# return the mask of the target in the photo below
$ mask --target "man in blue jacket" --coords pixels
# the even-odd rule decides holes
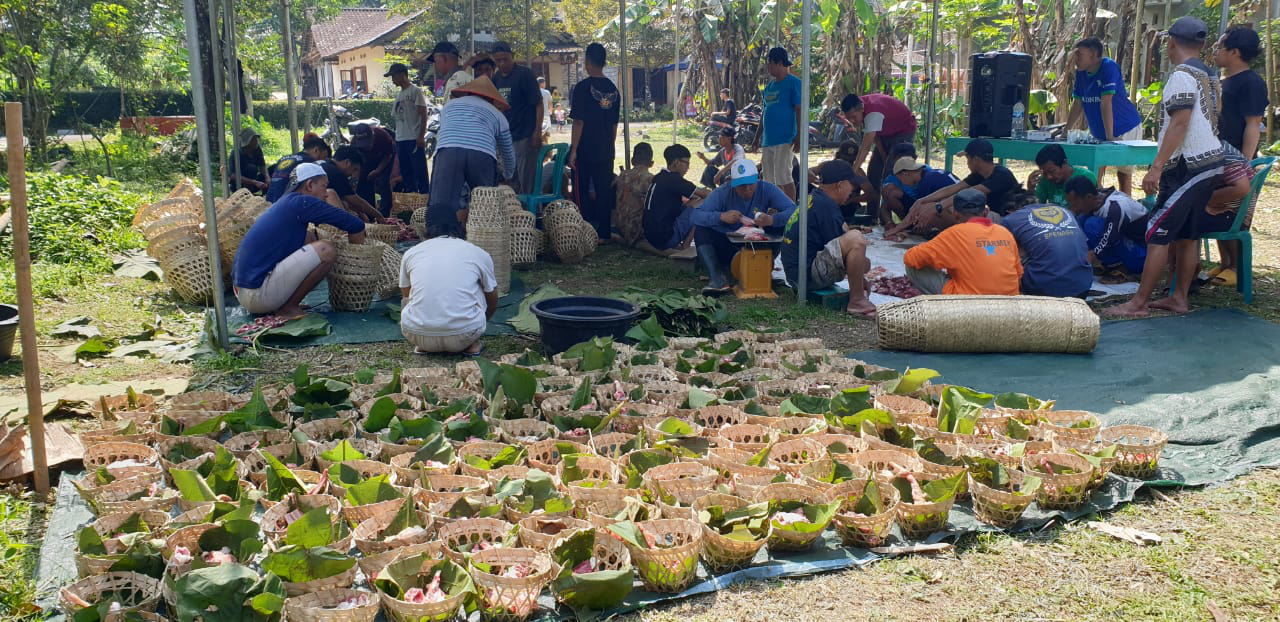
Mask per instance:
[[[730,184],[718,188],[693,212],[694,239],[698,257],[708,272],[710,282],[703,290],[703,295],[720,296],[732,291],[725,272],[738,249],[728,238],[728,234],[744,226],[754,225],[773,235],[780,235],[796,206],[776,185],[760,180],[756,166],[748,160],[742,159],[732,163]]]

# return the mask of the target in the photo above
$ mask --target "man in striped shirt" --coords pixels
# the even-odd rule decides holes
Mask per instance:
[[[483,76],[451,91],[452,98],[441,112],[438,144],[435,156],[435,181],[429,201],[427,227],[438,226],[461,238],[468,213],[463,207],[463,193],[470,188],[497,186],[499,179],[511,180],[515,172],[515,159],[509,124],[502,112],[509,106],[489,78]]]

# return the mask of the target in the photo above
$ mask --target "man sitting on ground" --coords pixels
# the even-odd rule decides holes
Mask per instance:
[[[955,176],[944,171],[933,169],[918,161],[912,156],[903,156],[894,161],[892,175],[886,179],[882,189],[882,206],[880,212],[880,223],[888,229],[895,225],[895,218],[904,219],[907,215],[907,208],[920,198],[960,182]]]
[[[915,287],[924,294],[963,294],[1018,295],[1023,271],[1016,242],[1008,230],[994,224],[988,216],[984,193],[974,188],[966,188],[955,194],[954,199],[942,212],[941,219],[954,223],[933,239],[908,250],[903,257],[907,275]]]
[[[245,309],[254,314],[274,314],[290,319],[303,316],[301,301],[328,273],[336,259],[336,250],[330,242],[317,240],[309,224],[329,224],[347,232],[350,243],[364,243],[364,223],[350,214],[325,203],[328,179],[321,166],[313,163],[303,163],[293,167],[293,182],[288,193],[266,210],[252,226],[243,239],[233,260],[233,282],[236,298]]]
[[[737,160],[746,157],[743,147],[735,143],[736,130],[732,127],[726,127],[721,130],[718,140],[719,148],[714,158],[709,160],[700,150],[697,154],[706,166],[700,181],[705,187],[713,189],[721,185],[728,174],[732,163]]]
[[[631,161],[632,169],[622,169],[614,181],[616,197],[614,221],[621,241],[630,246],[636,245],[644,235],[643,221],[645,208],[645,200],[655,176],[650,170],[654,163],[652,146],[646,142],[641,142],[634,145]]]
[[[1076,216],[1085,232],[1091,256],[1110,273],[1104,277],[1103,282],[1126,278],[1125,273],[1138,274],[1142,271],[1146,256],[1146,233],[1148,213],[1141,203],[1114,188],[1099,189],[1092,181],[1083,177],[1077,177],[1068,181],[1065,188],[1065,195],[1069,207]]]
[[[663,153],[667,167],[654,176],[644,204],[643,219],[644,239],[658,251],[679,250],[686,248],[691,241],[693,232],[692,215],[698,204],[710,194],[709,190],[697,187],[685,179],[690,165],[691,154],[687,148],[678,144],[667,147]]]
[[[871,317],[875,315],[875,308],[868,298],[869,286],[864,277],[871,266],[866,257],[866,240],[860,232],[846,229],[840,207],[854,191],[854,183],[859,177],[848,162],[837,159],[825,163],[819,167],[817,188],[809,195],[806,247],[803,268],[808,271],[808,287],[810,291],[826,288],[847,278],[849,285],[849,301],[846,308],[848,313]],[[796,286],[800,274],[799,213],[797,208],[788,220],[781,252],[781,260],[789,282]]]
[[[885,232],[885,239],[901,240],[908,230],[925,235],[947,224],[947,219],[942,217],[945,208],[949,207],[954,196],[962,190],[972,188],[985,195],[985,203],[991,207],[989,213],[1002,214],[1008,197],[1017,192],[1019,184],[1011,171],[1005,167],[994,163],[994,149],[991,143],[984,139],[974,139],[968,142],[963,153],[971,174],[962,181],[929,194],[916,201],[900,224]]]
[[[1084,177],[1097,184],[1096,175],[1085,166],[1069,166],[1065,152],[1060,145],[1050,144],[1042,148],[1037,154],[1035,160],[1038,169],[1030,174],[1027,181],[1027,190],[1035,193],[1038,202],[1066,206],[1065,185],[1069,180],[1078,177]]]
[[[282,157],[268,169],[270,176],[266,200],[273,203],[281,197],[289,190],[291,175],[295,166],[302,163],[308,163],[326,160],[332,153],[329,145],[317,136],[311,135],[303,139],[302,150],[295,154],[290,154]]]
[[[327,200],[332,204],[348,211],[367,222],[379,223],[383,221],[380,212],[358,195],[350,180],[359,178],[363,164],[363,158],[355,147],[345,146],[339,148],[330,159],[319,162],[327,176],[330,196]],[[333,203],[336,197],[337,203]]]
[[[762,229],[767,233],[779,235],[796,206],[778,187],[771,183],[760,180],[756,166],[747,159],[740,159],[732,165],[729,184],[718,188],[693,212],[694,240],[698,258],[707,270],[710,282],[702,291],[703,295],[720,296],[732,291],[725,272],[739,248],[728,239],[728,234],[750,224]]]
[[[401,264],[399,280],[404,302],[401,314],[402,335],[415,347],[415,353],[462,353],[473,356],[483,352],[482,338],[485,332],[488,319],[492,318],[498,306],[497,282],[493,260],[487,252],[471,243],[453,236],[452,229],[431,224],[427,229],[425,241],[406,251]]]
[[[1021,279],[1021,293],[1031,295],[1085,298],[1093,282],[1093,271],[1089,261],[1086,236],[1071,213],[1065,208],[1050,204],[1037,204],[1034,195],[1026,194],[1015,200],[1016,208],[1008,214],[1001,224],[1012,233],[1020,252],[1023,271]]]

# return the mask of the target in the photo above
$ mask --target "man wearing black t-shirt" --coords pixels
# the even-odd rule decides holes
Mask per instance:
[[[515,186],[518,193],[525,194],[532,192],[538,154],[541,148],[542,137],[539,125],[543,116],[543,101],[536,77],[530,68],[516,64],[511,46],[505,42],[496,42],[492,51],[492,57],[496,64],[496,71],[492,77],[493,83],[510,106],[504,113],[509,123],[516,160],[516,171]]]
[[[663,153],[667,166],[654,177],[647,196],[643,218],[644,237],[656,250],[683,249],[691,242],[693,229],[692,218],[693,209],[711,192],[704,188],[698,188],[684,177],[690,166],[691,153],[686,147],[677,144],[667,147]]]
[[[339,199],[343,208],[367,222],[382,222],[381,214],[367,202],[357,194],[351,183],[352,178],[358,178],[363,164],[363,159],[356,147],[344,146],[335,151],[331,159],[319,162],[328,177],[328,190]]]
[[[567,162],[574,171],[574,187],[584,219],[596,229],[599,243],[611,240],[611,214],[614,207],[613,176],[614,147],[620,108],[620,94],[615,84],[602,73],[606,63],[606,49],[598,43],[591,43],[584,50],[584,67],[588,76],[577,83],[572,90],[570,116],[573,121],[570,151]]]
[[[953,224],[944,220],[945,209],[951,206],[955,195],[966,188],[974,188],[986,195],[986,202],[995,221],[1006,212],[1005,202],[1020,191],[1020,185],[1011,171],[1005,167],[994,163],[993,145],[985,139],[973,139],[967,144],[963,154],[971,174],[959,182],[936,191],[916,201],[902,222],[885,232],[886,239],[901,239],[909,229],[924,233]]]

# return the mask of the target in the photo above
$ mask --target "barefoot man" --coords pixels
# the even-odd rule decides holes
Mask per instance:
[[[1167,33],[1167,54],[1174,67],[1164,85],[1162,105],[1163,119],[1156,158],[1142,182],[1143,190],[1149,195],[1158,192],[1156,206],[1149,219],[1146,234],[1147,254],[1138,291],[1130,301],[1103,311],[1104,315],[1116,317],[1139,317],[1148,315],[1148,308],[1162,309],[1181,314],[1188,311],[1188,292],[1199,268],[1197,215],[1210,200],[1223,169],[1223,151],[1216,133],[1216,118],[1219,110],[1220,88],[1217,80],[1198,58],[1207,38],[1206,24],[1192,16],[1177,19]],[[1154,302],[1147,302],[1171,258],[1177,280],[1168,297]]]
[[[252,314],[272,314],[291,319],[305,315],[300,302],[328,274],[336,259],[336,249],[330,242],[317,240],[309,224],[329,224],[347,232],[351,243],[364,243],[364,224],[357,217],[325,202],[328,180],[324,169],[316,163],[301,163],[294,168],[291,190],[265,211],[252,226],[241,242],[233,262],[234,289],[237,300]]]

